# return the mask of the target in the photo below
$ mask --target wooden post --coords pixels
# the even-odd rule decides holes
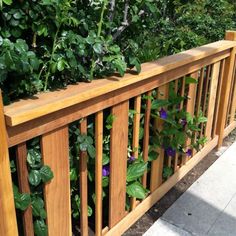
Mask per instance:
[[[226,120],[227,114],[227,106],[229,99],[230,88],[233,76],[233,72],[235,61],[235,59],[236,47],[235,47],[231,49],[231,53],[229,57],[226,59],[225,64],[225,69],[223,77],[222,86],[220,97],[220,102],[219,109],[217,126],[216,130],[216,134],[219,135],[218,144],[218,149],[222,146],[224,134],[224,128]],[[225,39],[227,40],[231,40],[236,41],[236,31],[227,31],[226,34]]]
[[[7,140],[7,136],[4,116],[3,105],[1,93],[1,89],[0,91],[0,235],[9,236],[17,236],[18,234],[17,226],[15,209],[14,202],[12,185],[12,181],[10,167],[8,148]]]

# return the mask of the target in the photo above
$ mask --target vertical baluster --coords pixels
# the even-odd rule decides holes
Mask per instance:
[[[133,151],[132,155],[137,159],[138,157],[139,139],[140,121],[141,103],[141,95],[140,95],[136,97],[135,96],[134,103],[134,109],[136,113],[134,114],[133,129],[133,134],[132,147]],[[135,198],[131,198],[131,210],[133,210],[135,208],[136,204],[136,200]]]
[[[210,66],[207,66],[206,73],[206,77],[204,82],[203,91],[203,102],[202,107],[203,115],[206,116],[207,116],[206,111],[207,113],[206,109],[207,105],[206,107],[208,94],[208,89],[210,81],[210,77],[212,68],[212,65],[208,65]],[[201,127],[200,137],[204,137],[202,136],[205,135],[205,129],[204,131],[205,127],[204,129],[205,124],[203,123],[202,122]]]
[[[232,84],[232,95],[231,100],[230,115],[229,121],[230,125],[235,119],[236,105],[236,64],[235,62],[234,69]]]
[[[209,142],[212,138],[211,133],[212,133],[212,129],[214,114],[215,109],[216,97],[218,83],[220,68],[220,62],[218,62],[214,64],[212,69],[211,84],[209,92],[209,97],[207,107],[207,118],[206,129],[205,134]]]
[[[0,92],[0,131],[1,129],[0,136],[0,218],[2,222],[1,221],[0,230],[0,235],[9,236],[18,236],[15,208],[13,195],[12,182],[10,167],[8,148],[7,139],[6,127],[5,123],[3,107],[1,89]]]
[[[143,159],[146,163],[148,161],[148,157],[149,139],[149,127],[150,123],[151,107],[151,99],[148,97],[151,97],[152,93],[152,91],[149,91],[147,94],[148,100],[147,98],[145,114],[144,126],[144,130],[143,147]],[[142,183],[145,188],[146,188],[147,182],[147,172],[146,170],[142,178]]]
[[[96,196],[95,213],[95,228],[96,236],[101,236],[102,234],[102,168],[103,148],[103,113],[104,112],[100,111],[96,113],[95,120],[95,128],[96,148],[95,171],[96,178],[95,179],[95,192]]]
[[[162,176],[164,161],[164,154],[165,156],[164,149],[162,148],[158,148],[157,153],[159,154],[156,160],[152,161],[151,167],[151,171],[150,188],[151,192],[155,191],[162,183],[163,179],[162,180]],[[157,98],[160,99],[168,99],[169,93],[169,85],[167,84],[158,88],[158,93]],[[163,127],[163,122],[161,119],[157,118],[156,120],[155,118],[154,124],[155,130],[161,131]]]
[[[186,111],[192,116],[194,116],[195,108],[196,96],[197,88],[197,84],[193,83],[191,83],[190,85],[189,83],[188,98],[188,99],[186,107]],[[197,80],[198,78],[198,72],[194,72],[196,73],[193,73],[189,76]],[[187,138],[186,143],[187,148],[190,145],[192,140],[189,138]],[[185,155],[183,157],[183,162],[185,165],[186,161],[190,158]]]
[[[87,188],[88,184],[87,180],[88,182],[87,175],[88,177],[87,165],[88,155],[87,157],[87,152],[83,151],[80,151],[79,163],[80,181],[80,203],[81,201],[80,208],[80,225],[81,235],[83,236],[87,236],[88,234],[88,190]],[[85,118],[81,121],[80,126],[80,133],[86,135],[87,133],[87,119]]]
[[[126,196],[126,183],[127,161],[128,134],[128,119],[129,101],[126,101],[112,107],[112,115],[116,118],[113,122],[111,131],[110,163],[110,171],[109,194],[109,227],[111,228],[123,218],[126,214],[125,210]]]
[[[178,166],[179,154],[176,152],[174,159],[174,172],[176,172],[178,168]],[[178,94],[178,84],[179,80],[177,80],[179,79],[175,80],[175,87],[174,88],[175,94]]]
[[[48,165],[51,169],[54,175],[53,179],[49,183],[45,184],[44,191],[44,195],[45,203],[47,214],[48,236],[61,235],[72,235],[71,222],[71,215],[70,192],[70,181],[69,158],[69,146],[68,127],[63,127],[43,135],[41,141],[41,145],[42,157],[44,165]]]
[[[219,109],[220,96],[221,92],[223,76],[224,68],[225,64],[225,60],[224,59],[221,63],[221,65],[219,79],[217,93],[215,107],[215,111],[213,123],[212,132],[212,137],[214,138],[216,134],[216,128],[218,115]]]
[[[16,160],[17,166],[17,172],[19,185],[19,189],[21,193],[29,193],[30,195],[30,188],[28,180],[27,158],[27,150],[26,143],[22,143],[17,146],[16,151],[17,156]],[[23,212],[23,221],[24,235],[27,236],[34,236],[33,219],[32,213],[32,209],[33,208],[29,207]]]
[[[221,90],[219,110],[218,115],[219,113],[216,130],[216,134],[219,135],[218,146],[219,147],[221,147],[223,142],[224,132],[225,124],[227,116],[226,111],[227,113],[227,106],[224,105],[227,104],[229,100],[229,97],[230,87],[233,75],[233,68],[235,60],[236,47],[231,50],[231,54],[230,57],[227,58],[225,62],[225,67]]]
[[[196,116],[199,116],[201,108],[201,102],[203,89],[204,75],[204,68],[202,68],[200,72],[200,79],[199,77],[198,87],[196,101]],[[196,142],[196,138],[202,134],[199,134],[195,133],[194,136],[194,142],[193,140],[194,144]],[[196,150],[193,150],[193,156],[196,152]]]

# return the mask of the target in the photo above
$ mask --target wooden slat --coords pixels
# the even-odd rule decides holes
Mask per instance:
[[[210,76],[212,68],[212,65],[208,65],[210,66],[207,66],[206,71],[206,76],[204,78],[203,92],[202,107],[203,114],[205,117],[207,112],[206,109],[207,111],[206,107],[207,108],[206,104],[207,104],[208,91],[210,80]],[[205,123],[202,123],[201,126],[200,137],[204,137],[202,136],[205,135]]]
[[[150,131],[149,128],[150,124],[151,106],[151,101],[152,91],[149,91],[147,94],[148,100],[147,98],[146,105],[145,115],[144,124],[144,129],[143,146],[143,158],[144,162],[147,162],[148,160],[149,142],[149,135]],[[146,189],[147,181],[147,171],[145,171],[143,176],[142,179],[142,184]]]
[[[80,83],[79,86],[69,86],[65,89],[47,94],[47,93],[36,95],[33,104],[31,100],[26,101],[22,100],[11,105],[5,110],[6,117],[6,121],[9,126],[14,126],[43,116],[48,114],[85,101],[87,100],[94,99],[102,95],[127,86],[133,85],[138,82],[147,80],[148,79],[159,74],[180,68],[186,66],[186,64],[189,69],[193,63],[201,63],[205,60],[205,63],[209,62],[212,58],[216,58],[217,56],[227,54],[229,49],[235,46],[236,42],[224,41],[218,42],[206,45],[167,57],[158,60],[154,62],[146,63],[142,65],[142,70],[139,75],[130,73],[128,73],[122,78],[115,76],[101,80],[96,80],[89,84],[85,83]],[[189,73],[185,71],[186,74]]]
[[[229,121],[230,125],[235,119],[236,107],[236,66],[235,64],[234,71],[234,75],[233,73],[234,79],[232,84],[232,88],[233,90],[231,103],[230,112],[230,117]]]
[[[9,236],[18,236],[15,208],[13,195],[12,182],[10,167],[8,148],[5,121],[3,111],[3,107],[1,91],[0,89],[0,131],[1,129],[0,136],[0,217],[1,221],[0,226],[0,235]]]
[[[29,193],[30,195],[30,188],[28,180],[27,158],[27,150],[26,143],[21,143],[23,144],[19,144],[16,148],[16,152],[17,156],[16,160],[17,166],[17,171],[18,177],[19,189],[21,193]],[[23,221],[24,235],[27,236],[34,236],[33,218],[32,213],[32,209],[30,205],[23,213]]]
[[[233,77],[231,83],[229,95],[229,98],[227,106],[227,113],[226,113],[227,115],[225,123],[225,127],[227,127],[227,126],[230,122],[231,114],[232,106],[234,106],[234,104],[232,104],[233,97],[234,95],[233,96],[234,88],[234,79],[236,78],[234,78],[236,67],[235,63],[234,62]]]
[[[186,111],[192,116],[194,116],[195,110],[196,95],[197,89],[197,84],[193,83],[191,83],[190,85],[189,83],[188,98],[186,106]],[[196,73],[190,74],[190,78],[191,77],[197,80],[198,78],[198,72],[194,72]],[[190,159],[185,155],[183,155],[182,159],[182,163],[185,164],[186,164],[186,161]],[[191,139],[189,138],[187,138],[186,142],[186,146],[192,145],[191,144]]]
[[[200,76],[198,84],[198,91],[196,99],[196,115],[198,116],[200,112],[201,106],[202,92],[203,88],[204,76],[204,68],[202,68],[200,74]]]
[[[174,186],[195,166],[216,146],[218,141],[218,137],[216,137],[211,141],[199,152],[190,160],[183,166],[173,175],[158,188],[151,194],[145,199],[144,199],[140,205],[139,205],[130,213],[114,227],[107,232],[106,236],[119,236],[121,235],[133,224],[147,211],[159,200]]]
[[[68,127],[63,127],[42,136],[41,143],[41,148],[42,154],[43,164],[50,166],[51,170],[53,171],[54,177],[49,183],[45,184],[44,191],[44,195],[45,203],[47,214],[48,236],[61,235],[72,235],[71,222],[71,215],[70,192],[70,182],[69,159],[69,146]]]
[[[164,154],[165,156],[164,149],[162,148],[158,148],[157,153],[158,151],[159,155],[156,160],[152,161],[151,168],[150,190],[152,192],[158,188],[162,183],[162,176],[164,161]],[[158,88],[158,99],[167,99],[169,95],[169,88],[168,84],[167,84]],[[160,119],[156,119],[154,125],[155,129],[159,130],[159,133],[163,127],[163,121]]]
[[[101,111],[97,113],[96,112],[95,123],[95,128],[96,148],[95,171],[95,176],[96,174],[95,181],[95,192],[96,196],[95,213],[95,228],[96,236],[101,236],[102,234],[102,168],[103,148],[103,112]]]
[[[235,58],[236,48],[233,48],[231,52],[231,56],[225,60],[225,69],[222,84],[221,94],[220,96],[221,98],[219,108],[219,113],[216,131],[216,134],[220,135],[219,136],[218,148],[219,147],[221,147],[223,142],[224,131],[227,114],[226,115],[227,107],[228,106],[224,105],[228,103],[229,97],[230,87],[233,76],[233,69],[235,61]]]
[[[134,109],[136,113],[134,114],[133,127],[133,133],[132,146],[133,154],[132,152],[133,157],[138,158],[139,138],[140,125],[140,121],[141,103],[141,95],[135,97],[134,102]],[[136,198],[131,198],[130,205],[131,203],[131,209],[132,211],[135,207],[136,205]]]
[[[213,124],[215,107],[217,90],[218,82],[219,78],[220,66],[220,62],[218,62],[214,64],[212,69],[211,84],[210,88],[209,95],[207,114],[207,118],[206,129],[205,134],[208,140],[209,141],[210,141],[212,137],[211,138],[212,128]]]
[[[66,125],[72,122],[107,108],[154,89],[170,82],[182,76],[190,73],[200,68],[209,63],[213,63],[222,59],[230,55],[228,52],[223,52],[218,55],[214,55],[208,58],[205,58],[201,60],[191,62],[191,63],[175,69],[176,70],[171,70],[153,77],[151,77],[147,80],[140,80],[136,79],[134,84],[122,88],[100,96],[93,99],[82,102],[78,104],[50,114],[41,118],[35,119],[17,126],[13,127],[8,127],[8,135],[9,139],[8,142],[9,146],[13,146],[28,140],[36,136],[38,136],[51,131],[55,129]],[[33,100],[28,99],[29,105],[39,100]],[[9,109],[9,106],[4,108],[8,113]],[[77,96],[81,93],[78,87]],[[53,98],[54,93],[50,93]],[[38,106],[37,111],[41,110]],[[115,83],[120,83],[119,81],[115,81]],[[63,104],[63,98],[61,101]],[[81,83],[80,84],[74,86],[79,86]]]
[[[134,114],[133,129],[133,138],[132,143],[133,155],[136,158],[138,158],[138,154],[139,140],[140,120],[141,104],[141,95],[140,95],[136,97],[134,103],[134,110],[137,112]]]
[[[88,186],[88,178],[87,161],[88,159],[87,152],[82,151],[80,152],[79,161],[79,166],[80,180],[79,178],[80,184],[80,227],[81,235],[84,236],[88,236]],[[85,118],[84,117],[80,124],[80,130],[81,134],[87,134],[87,119]]]
[[[127,161],[128,134],[128,118],[129,102],[125,101],[113,107],[112,108],[112,115],[116,118],[114,119],[111,131],[110,152],[110,171],[109,194],[109,227],[111,228],[116,224],[125,216],[126,190],[126,183]]]
[[[216,128],[218,117],[219,108],[220,98],[221,90],[222,86],[223,76],[225,64],[225,60],[224,59],[221,63],[220,73],[219,77],[217,93],[216,100],[214,119],[213,124],[212,131],[213,139],[216,135]]]

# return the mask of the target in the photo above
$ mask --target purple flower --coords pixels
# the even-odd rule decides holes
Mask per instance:
[[[130,156],[128,160],[129,163],[131,163],[135,161],[137,159],[133,156]]]
[[[160,111],[159,110],[160,118],[164,119],[167,119],[167,113],[162,107]]]
[[[109,176],[110,172],[110,166],[109,165],[105,165],[104,167],[103,165],[102,171],[102,175],[105,176]]]
[[[172,147],[169,147],[165,149],[167,155],[173,157],[175,156],[176,152]]]
[[[192,150],[190,149],[189,148],[186,152],[187,157],[188,156],[192,156]]]
[[[181,122],[181,124],[184,128],[187,124],[187,123],[186,119],[182,119]]]

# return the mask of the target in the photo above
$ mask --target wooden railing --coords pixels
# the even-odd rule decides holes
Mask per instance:
[[[44,164],[50,166],[54,174],[52,181],[44,186],[44,197],[47,214],[48,236],[60,236],[72,235],[70,186],[68,125],[75,121],[82,119],[79,129],[81,133],[86,134],[88,117],[94,114],[96,151],[95,166],[95,192],[96,196],[95,209],[95,235],[120,235],[125,231],[147,211],[158,200],[215,147],[220,147],[224,138],[236,127],[235,117],[236,103],[236,79],[235,72],[236,32],[227,32],[225,40],[213,43],[142,65],[142,71],[138,76],[128,72],[123,78],[114,76],[89,83],[81,83],[69,86],[65,89],[37,95],[32,98],[18,101],[4,108],[1,102],[0,109],[0,235],[11,236],[18,235],[17,223],[13,195],[8,148],[15,146],[19,187],[21,192],[29,192],[28,173],[26,164],[27,152],[26,142],[35,137],[40,137],[42,158]],[[169,84],[174,82],[177,95],[183,96],[187,90],[188,99],[186,103],[181,105],[192,115],[196,115],[202,110],[207,119],[207,123],[201,126],[201,131],[198,135],[207,137],[208,141],[200,151],[194,152],[191,158],[176,154],[174,159],[167,156],[160,147],[158,158],[151,163],[150,173],[145,173],[142,179],[142,184],[150,190],[150,194],[142,201],[131,200],[131,209],[128,213],[125,207],[126,201],[126,181],[128,134],[128,118],[131,101],[136,112],[133,121],[133,135],[132,139],[133,151],[137,149],[140,143],[139,139],[141,100],[142,95],[150,95],[154,89],[161,98],[168,98]],[[108,222],[103,222],[102,179],[103,133],[104,110],[109,108],[111,114],[115,116],[110,134],[110,164],[108,218]],[[80,227],[81,235],[88,235],[88,189],[87,156],[86,152],[81,152],[79,161],[80,191]],[[148,157],[149,135],[149,124],[153,121],[150,117],[151,109],[151,103],[148,98],[145,105],[144,124],[144,136],[142,142],[143,159],[147,161]],[[33,235],[33,222],[32,211],[29,207],[22,216],[24,232],[26,236]],[[164,164],[173,168],[174,174],[164,182],[162,174]],[[185,84],[185,76],[190,76],[198,80],[197,84]],[[154,120],[156,128],[161,129],[163,123],[159,120]],[[137,158],[137,150],[132,154]]]

